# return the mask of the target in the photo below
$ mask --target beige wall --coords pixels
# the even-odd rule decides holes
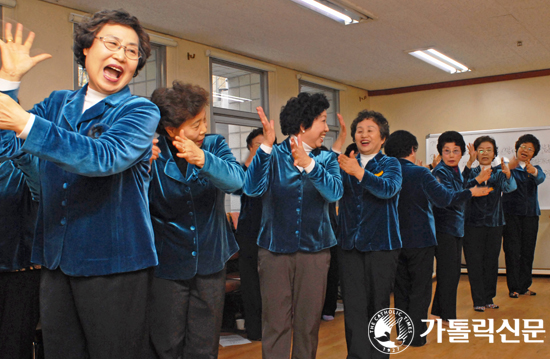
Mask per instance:
[[[27,109],[47,96],[54,90],[73,88],[73,56],[71,52],[73,25],[69,20],[70,13],[85,14],[74,10],[36,0],[18,0],[15,9],[4,8],[4,19],[20,22],[26,27],[36,33],[34,48],[37,53],[44,52],[52,54],[53,58],[40,64],[25,77],[20,92],[20,99],[23,107]],[[215,50],[219,53],[228,54],[237,59],[241,58],[245,60],[273,67],[275,71],[268,74],[268,86],[270,109],[269,117],[277,120],[280,109],[289,98],[298,94],[298,80],[296,76],[298,72],[290,69],[265,63],[213,48],[209,46],[161,34],[151,31],[150,33],[167,37],[177,42],[177,47],[167,47],[167,84],[169,85],[176,79],[197,84],[207,89],[210,88],[209,58],[206,54],[206,50]],[[365,107],[366,101],[360,102],[359,98],[368,94],[365,90],[347,86],[345,90],[340,92],[341,111],[347,122],[351,122],[354,115]],[[187,53],[194,54],[196,58],[188,59]],[[283,138],[277,123],[278,138]]]
[[[419,142],[418,159],[425,159],[425,136],[431,133],[440,133],[447,130],[466,131],[543,126],[550,126],[550,76],[467,86],[394,95],[370,97],[371,108],[384,114],[390,123],[392,131],[403,129],[415,134]],[[534,268],[550,269],[550,211],[542,211]],[[504,267],[504,256],[501,255],[501,267]]]

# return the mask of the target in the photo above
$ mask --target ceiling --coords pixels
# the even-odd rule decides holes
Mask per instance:
[[[289,0],[116,0],[45,0],[53,3],[91,13],[105,8],[123,8],[139,18],[145,27],[156,31],[218,48],[368,90],[378,90],[537,70],[550,68],[550,0],[344,0],[375,15],[376,20],[345,26],[301,7]],[[450,75],[409,55],[404,51],[428,47],[433,47],[471,68],[472,72]],[[522,46],[517,46],[517,41],[522,41]]]

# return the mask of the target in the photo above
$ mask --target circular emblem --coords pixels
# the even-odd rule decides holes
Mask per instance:
[[[413,339],[414,335],[414,327],[411,318],[403,311],[399,309],[389,308],[378,311],[371,319],[368,326],[368,333],[371,344],[380,352],[390,354],[396,354],[402,352],[409,346]]]

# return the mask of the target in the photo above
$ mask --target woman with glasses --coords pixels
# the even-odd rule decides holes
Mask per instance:
[[[97,12],[89,21],[75,25],[73,52],[77,62],[87,69],[89,83],[78,91],[56,91],[27,113],[15,102],[21,78],[38,63],[50,57],[46,54],[31,57],[29,53],[34,37],[34,32],[23,42],[23,26],[18,24],[13,35],[11,25],[7,24],[5,30],[6,42],[0,41],[2,67],[0,71],[0,88],[5,94],[0,94],[0,159],[31,155],[38,158],[40,173],[40,202],[31,262],[42,265],[40,301],[41,305],[41,320],[46,358],[150,358],[146,313],[153,267],[157,262],[147,196],[150,177],[151,142],[159,119],[159,109],[146,99],[131,95],[128,84],[144,66],[150,53],[149,37],[136,18],[122,10]]]
[[[460,202],[456,202],[444,208],[434,208],[434,214],[436,229],[436,237],[438,245],[435,250],[437,283],[431,313],[446,322],[451,319],[456,319],[456,308],[457,290],[460,277],[462,246],[462,238],[464,234],[464,212],[467,198]],[[432,173],[440,183],[455,193],[463,190],[464,183],[462,175],[458,165],[466,148],[464,140],[461,134],[455,131],[448,131],[441,134],[438,139],[437,148],[442,160],[434,169]],[[481,184],[490,178],[490,169],[481,171],[476,180]]]
[[[503,207],[506,224],[503,231],[503,246],[505,254],[507,281],[510,298],[517,298],[521,295],[537,295],[529,289],[532,283],[532,269],[538,229],[539,217],[541,213],[538,200],[538,186],[545,181],[545,174],[540,166],[531,164],[531,160],[539,153],[541,147],[538,139],[529,133],[520,137],[515,144],[516,154],[516,160],[511,163],[511,167],[516,166],[511,173],[517,184],[517,190],[503,195]]]
[[[498,150],[495,140],[488,136],[480,136],[473,143],[468,145],[470,157],[463,172],[466,182],[465,188],[471,188],[475,186],[489,187],[491,191],[488,196],[472,198],[467,202],[465,224],[464,245],[464,253],[467,265],[472,298],[475,311],[483,312],[487,309],[497,309],[500,307],[492,301],[496,295],[498,272],[498,260],[501,248],[502,232],[505,223],[501,197],[503,193],[510,193],[516,189],[516,182],[511,175],[509,167],[502,157],[500,167],[492,167],[491,164],[498,154]],[[491,174],[487,181],[480,183],[475,178],[484,170],[490,170]],[[480,165],[472,169],[472,164],[477,159]]]

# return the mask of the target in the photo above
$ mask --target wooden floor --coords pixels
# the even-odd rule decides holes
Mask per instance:
[[[489,344],[488,338],[476,338],[470,332],[469,343],[449,343],[447,332],[443,332],[442,343],[437,342],[436,327],[428,336],[428,342],[425,346],[418,348],[409,347],[405,351],[391,356],[400,359],[440,358],[451,359],[475,359],[482,358],[499,359],[550,358],[550,340],[548,333],[550,326],[550,277],[535,277],[531,289],[537,292],[537,296],[530,297],[521,295],[519,299],[509,299],[505,276],[499,276],[497,291],[497,295],[494,301],[501,309],[488,310],[484,313],[474,312],[467,275],[462,275],[459,286],[458,293],[457,314],[459,319],[468,319],[471,327],[471,319],[483,319],[494,318],[495,332],[502,324],[505,318],[512,322],[512,318],[527,319],[543,319],[546,332],[539,337],[544,340],[544,344],[526,344],[521,334],[520,343],[512,343],[502,344],[500,334],[495,334],[493,344]],[[339,312],[334,321],[321,323],[317,359],[340,359],[345,358],[347,353],[344,334],[344,314]],[[224,348],[220,346],[219,359],[252,359],[261,358],[261,342],[255,342],[249,344]],[[509,333],[507,339],[512,339]]]

